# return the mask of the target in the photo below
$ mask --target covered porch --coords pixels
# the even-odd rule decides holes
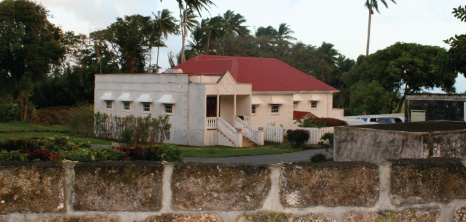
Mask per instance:
[[[207,84],[205,97],[206,101],[205,114],[206,119],[205,124],[205,132],[204,145],[223,145],[228,146],[243,147],[243,140],[249,140],[259,145],[263,145],[263,131],[258,130],[250,127],[251,100],[252,88],[251,84],[238,84],[228,71],[214,84]]]

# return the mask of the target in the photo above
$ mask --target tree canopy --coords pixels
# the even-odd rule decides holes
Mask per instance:
[[[451,69],[457,72],[462,73],[466,78],[466,34],[460,34],[450,38],[444,41],[451,46],[448,52],[449,59],[448,64]],[[466,9],[462,6],[457,7],[459,8],[454,8],[452,13],[454,17],[458,19],[462,22],[466,22]]]
[[[346,85],[350,86],[362,81],[377,80],[384,89],[389,92],[394,92],[398,99],[398,105],[391,108],[400,113],[406,94],[417,93],[427,89],[431,89],[437,87],[447,92],[455,92],[454,85],[457,74],[447,70],[445,66],[445,58],[446,50],[436,46],[430,46],[411,43],[398,43],[377,52],[366,57],[360,57],[354,68],[343,76]],[[388,107],[394,103],[387,103]]]
[[[32,82],[41,80],[47,77],[53,65],[58,65],[65,52],[64,48],[59,41],[63,35],[62,30],[48,21],[46,9],[41,6],[31,1],[23,0],[6,0],[0,3],[0,74],[3,83],[6,83],[2,89],[9,88],[9,94],[15,97],[21,92],[30,88],[28,82]]]

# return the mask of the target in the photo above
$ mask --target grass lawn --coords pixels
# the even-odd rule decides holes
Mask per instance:
[[[240,148],[220,146],[199,147],[183,146],[179,146],[183,151],[183,155],[186,157],[226,157],[245,156],[258,155],[277,154],[301,151],[304,149],[294,149],[288,144],[267,143],[263,146]],[[112,144],[111,141],[93,138],[87,138],[70,136],[66,131],[68,131],[68,126],[61,125],[53,126],[49,126],[17,121],[6,123],[0,123],[0,140],[11,139],[16,139],[36,137],[68,136],[71,138],[75,138],[85,142],[89,141],[93,144]]]
[[[243,156],[260,155],[275,154],[288,153],[293,152],[302,151],[302,149],[296,149],[292,148],[289,144],[283,144],[267,143],[263,146],[250,147],[244,148],[240,148],[220,146],[196,147],[184,146],[180,146],[183,151],[184,157],[207,157],[211,158],[220,157],[228,157]]]
[[[16,139],[36,137],[41,137],[64,136],[68,136],[71,138],[75,138],[81,140],[85,142],[89,141],[93,144],[110,144],[113,142],[94,138],[90,138],[70,136],[66,131],[68,131],[68,126],[62,125],[54,125],[52,126],[35,124],[24,122],[16,121],[6,123],[0,123],[0,140],[11,139]]]
[[[0,123],[0,133],[17,132],[48,132],[46,131],[60,132],[69,131],[68,126],[64,125],[42,125],[19,121],[11,121],[13,122],[4,123]]]

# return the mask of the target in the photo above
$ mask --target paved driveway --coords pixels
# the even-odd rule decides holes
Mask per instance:
[[[327,154],[327,157],[332,157],[331,153],[334,152],[329,148],[327,153],[325,149],[313,149],[311,150],[307,150],[298,152],[279,154],[268,155],[246,156],[237,157],[215,158],[208,158],[188,157],[184,158],[184,162],[189,162],[212,163],[239,163],[260,164],[274,164],[284,162],[309,162],[309,158],[313,155],[319,153]]]

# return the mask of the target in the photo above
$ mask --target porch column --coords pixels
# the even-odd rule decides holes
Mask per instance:
[[[234,107],[233,118],[233,122],[235,122],[236,114],[236,94],[234,94]]]
[[[216,116],[219,117],[219,102],[220,104],[219,99],[219,94],[217,94],[217,101],[216,106],[217,104],[216,112]]]

